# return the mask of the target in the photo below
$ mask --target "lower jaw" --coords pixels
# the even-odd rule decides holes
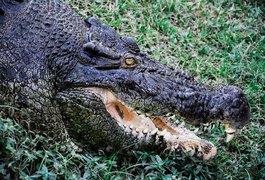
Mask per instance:
[[[192,155],[196,153],[204,159],[207,160],[211,159],[216,154],[217,150],[212,143],[201,139],[194,134],[194,133],[179,125],[178,126],[172,125],[165,118],[159,117],[151,117],[143,113],[134,111],[134,110],[116,97],[113,92],[109,90],[101,88],[95,87],[90,87],[81,89],[88,91],[93,93],[101,99],[104,104],[106,109],[111,116],[116,120],[119,125],[126,133],[131,134],[139,139],[139,141],[145,141],[145,143],[149,141],[155,141],[152,143],[161,143],[166,144],[167,148],[172,151],[179,149],[183,150],[190,153]]]

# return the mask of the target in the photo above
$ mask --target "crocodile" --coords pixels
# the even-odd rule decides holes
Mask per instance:
[[[162,64],[142,52],[134,39],[128,36],[122,36],[115,30],[94,17],[84,20],[66,4],[58,0],[0,0],[0,116],[14,119],[29,130],[45,134],[60,142],[70,138],[73,142],[81,144],[92,149],[104,148],[108,150],[126,148],[149,150],[161,150],[168,149],[172,151],[182,150],[207,160],[215,156],[217,149],[213,143],[200,138],[193,132],[168,117],[168,115],[178,114],[194,125],[210,122],[217,119],[221,119],[226,129],[228,141],[232,139],[237,129],[241,128],[250,120],[250,108],[245,95],[239,87],[231,86],[208,87],[196,81],[192,75],[176,68]]]

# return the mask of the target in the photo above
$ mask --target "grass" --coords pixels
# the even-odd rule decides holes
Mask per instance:
[[[198,133],[201,137],[211,140],[218,148],[218,154],[212,162],[206,163],[195,158],[191,158],[183,154],[171,154],[165,153],[157,154],[150,152],[134,152],[134,157],[124,157],[114,154],[108,156],[101,152],[90,154],[80,154],[74,151],[62,151],[59,144],[49,145],[47,138],[38,135],[30,134],[13,121],[6,119],[0,120],[0,148],[4,150],[0,152],[0,179],[10,178],[37,179],[41,177],[45,179],[63,178],[68,179],[149,179],[257,179],[265,179],[265,22],[265,7],[262,1],[215,0],[190,2],[190,1],[159,0],[149,1],[122,0],[110,1],[97,0],[88,3],[81,0],[65,0],[83,17],[97,16],[103,22],[111,26],[123,35],[129,35],[135,38],[142,50],[155,59],[171,66],[176,66],[193,74],[198,81],[214,86],[221,84],[240,86],[246,94],[251,106],[252,115],[251,122],[245,127],[235,140],[229,143],[224,143],[224,131],[217,123],[211,128],[205,129],[201,127]]]

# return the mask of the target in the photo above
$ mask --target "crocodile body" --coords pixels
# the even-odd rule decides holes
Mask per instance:
[[[120,36],[115,30],[102,23],[95,18],[90,18],[84,21],[70,8],[58,0],[37,1],[39,0],[25,1],[0,0],[0,92],[1,116],[15,119],[28,128],[38,132],[46,133],[57,140],[63,140],[68,136],[75,141],[93,148],[103,147],[120,148],[130,146],[137,149],[146,149],[167,148],[174,150],[179,147],[194,154],[196,152],[205,159],[211,159],[216,153],[216,149],[213,144],[198,137],[193,133],[181,126],[176,125],[163,117],[169,113],[178,113],[194,124],[204,123],[217,118],[222,118],[230,125],[232,130],[238,128],[250,120],[249,105],[241,89],[234,86],[222,86],[218,88],[208,88],[194,80],[192,76],[180,70],[160,64],[143,53],[132,38]]]

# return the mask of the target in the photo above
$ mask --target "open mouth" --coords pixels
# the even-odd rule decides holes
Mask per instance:
[[[208,160],[215,156],[217,149],[212,143],[205,140],[201,139],[192,132],[180,125],[171,125],[167,119],[160,117],[154,117],[147,115],[143,112],[136,111],[132,108],[119,99],[109,90],[101,88],[93,87],[89,87],[87,88],[81,88],[84,90],[93,93],[101,99],[104,104],[106,109],[111,116],[116,120],[119,125],[125,132],[134,136],[138,138],[139,142],[144,141],[150,141],[150,144],[153,139],[156,144],[162,143],[166,144],[167,149],[173,151],[181,149],[185,152],[187,152],[191,155],[195,154],[201,157],[205,160]]]

